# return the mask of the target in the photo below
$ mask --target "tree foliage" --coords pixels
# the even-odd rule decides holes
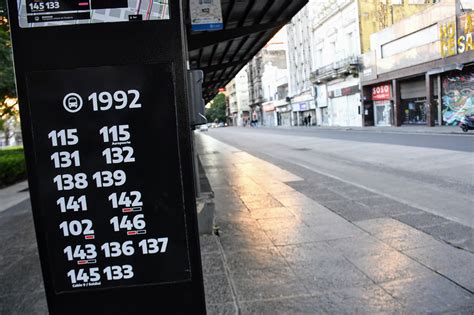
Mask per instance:
[[[5,103],[6,98],[15,98],[16,96],[12,55],[12,48],[10,38],[10,31],[7,16],[5,2],[4,0],[0,0],[0,102]]]
[[[7,17],[7,13],[6,0],[1,0],[0,3],[0,15],[1,17],[5,17],[5,18]]]
[[[5,0],[0,0],[0,129],[5,131],[5,138],[7,145],[13,128],[18,119],[18,106],[17,102],[14,75],[12,52],[12,47],[10,37],[10,31]]]
[[[221,93],[220,93],[210,102],[211,104],[209,108],[206,108],[206,112],[205,115],[209,122],[225,122],[227,118],[226,111],[226,99],[225,94]]]

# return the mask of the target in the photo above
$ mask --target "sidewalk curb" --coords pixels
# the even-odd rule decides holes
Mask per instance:
[[[474,133],[465,132],[459,131],[449,130],[443,131],[428,129],[432,127],[424,127],[428,130],[418,130],[420,129],[409,130],[412,128],[417,128],[415,127],[327,127],[313,126],[309,127],[303,126],[277,126],[279,127],[271,126],[272,127],[264,126],[258,126],[257,128],[267,129],[286,130],[293,130],[306,129],[334,131],[353,131],[357,132],[378,133],[401,134],[415,134],[438,135],[458,135],[473,136]],[[241,128],[245,127],[234,126],[230,126],[232,127]],[[382,129],[384,128],[391,128],[389,129]],[[442,127],[445,128],[451,128],[449,127]]]
[[[215,214],[215,205],[213,200],[214,194],[211,192],[201,193],[201,196],[196,199],[197,207],[198,222],[199,234],[201,235],[206,234],[211,235],[213,234]]]
[[[432,130],[414,130],[402,129],[396,130],[398,129],[389,130],[377,129],[377,130],[365,128],[333,128],[328,128],[314,127],[321,130],[349,131],[364,132],[376,133],[380,133],[403,134],[425,134],[429,135],[433,134],[442,135],[469,135],[468,133],[453,131],[445,131],[447,132]]]

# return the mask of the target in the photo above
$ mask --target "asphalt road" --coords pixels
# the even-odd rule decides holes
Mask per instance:
[[[389,144],[429,148],[434,148],[467,152],[474,152],[474,133],[450,134],[434,134],[410,133],[405,130],[401,132],[379,132],[370,129],[365,131],[359,128],[355,130],[340,130],[336,129],[332,130],[315,128],[299,127],[301,128],[257,128],[260,134],[265,133],[276,135],[292,135],[306,137],[314,137],[339,140],[346,140],[362,142]]]
[[[320,175],[327,176],[441,217],[467,227],[474,227],[474,212],[472,208],[474,180],[474,137],[467,135],[388,133],[367,132],[363,131],[321,130],[313,128],[272,129],[262,128],[245,128],[229,127],[208,130],[208,135],[293,172],[310,182],[311,178]],[[311,190],[307,183],[305,190]]]

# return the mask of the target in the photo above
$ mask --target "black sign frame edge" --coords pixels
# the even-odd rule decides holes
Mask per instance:
[[[183,192],[180,194],[183,198],[182,202],[184,207],[184,211],[183,216],[186,229],[186,249],[188,253],[188,258],[190,279],[155,283],[123,285],[118,285],[113,288],[95,287],[89,287],[88,289],[80,290],[81,292],[92,292],[117,289],[122,289],[138,287],[148,287],[192,282],[193,273],[192,270],[191,254],[190,237],[187,226],[187,220],[188,214],[186,208],[185,200],[186,196],[184,186],[183,173],[180,168],[179,174],[179,178]],[[151,66],[159,64],[169,66],[174,88],[176,91],[176,66],[174,62],[159,62],[157,63],[131,64],[122,64],[114,65],[110,64],[101,66],[102,67],[110,67],[135,66],[149,65]],[[176,128],[176,132],[175,136],[177,144],[177,152],[179,165],[182,165],[182,157],[180,153],[179,129],[178,125],[179,121],[178,116],[178,108],[175,107],[174,113]],[[74,290],[74,289],[59,291],[53,289],[55,295],[70,294],[76,294],[79,290]],[[58,69],[50,71],[70,71],[83,69],[85,68],[92,69],[98,67],[84,67],[80,68]],[[41,226],[45,226],[44,217],[36,213],[41,211],[34,211],[33,213],[38,215],[41,220],[35,221]],[[33,73],[38,73],[45,72],[42,70],[38,70],[25,73],[25,77]],[[33,143],[30,148],[33,152],[37,152],[33,137],[31,137]],[[49,271],[48,275],[54,271],[53,266],[49,264]],[[31,118],[31,107],[28,103],[28,114]],[[29,129],[33,130],[33,123],[30,118],[30,122]],[[38,165],[36,155],[33,158],[36,165]],[[35,173],[34,179],[38,178],[35,167],[34,175]],[[174,97],[175,104],[177,104],[175,92]],[[47,238],[46,234],[44,234],[45,244]],[[25,78],[26,84],[28,87],[28,79]],[[40,228],[36,230],[46,230],[41,228]],[[50,279],[52,284],[55,282],[51,279]],[[38,203],[38,208],[42,207]],[[50,286],[54,289],[54,284]],[[34,197],[40,199],[37,195]],[[43,277],[48,279],[50,277]]]
[[[33,142],[31,137],[32,131],[30,124],[31,118],[29,111],[29,100],[26,87],[26,73],[33,71],[45,71],[58,69],[54,66],[47,67],[43,65],[31,63],[20,50],[20,46],[25,46],[25,39],[32,38],[38,33],[47,32],[51,29],[60,33],[69,33],[74,31],[78,28],[84,27],[90,30],[112,28],[132,24],[134,28],[140,28],[144,23],[148,26],[155,24],[162,24],[175,26],[179,23],[178,45],[185,49],[186,43],[182,11],[183,5],[181,0],[177,0],[170,4],[170,20],[107,23],[29,28],[19,28],[16,0],[7,0],[7,6],[10,18],[11,33],[14,55],[14,65],[19,103],[27,169],[29,174],[28,179],[29,186],[31,190],[30,199],[33,208],[37,201],[37,197],[40,192],[35,177],[36,160],[35,153],[32,149]],[[192,140],[188,122],[186,91],[184,87],[186,70],[184,60],[187,60],[186,53],[182,48],[182,53],[175,54],[173,60],[177,65],[181,63],[181,67],[176,66],[173,74],[175,78],[174,84],[176,89],[175,97],[177,117],[178,147],[182,159],[180,171],[182,175],[184,191],[189,191],[185,196],[184,202],[186,217],[185,222],[188,233],[189,257],[191,263],[192,277],[191,284],[188,289],[186,296],[190,293],[193,300],[190,310],[204,314],[206,312],[199,237],[196,207],[196,201],[190,192],[195,192],[192,159],[192,149],[190,145]],[[51,280],[45,276],[45,272],[50,266],[46,258],[40,254],[41,267],[47,300],[49,309],[52,314],[56,314],[57,309],[55,304],[56,300]],[[47,250],[43,245],[46,241],[45,236],[39,232],[40,224],[42,217],[33,209],[33,214],[36,238],[39,252],[44,254]],[[91,62],[78,65],[67,65],[60,69],[73,69],[77,67],[88,67],[101,66],[100,62]],[[131,63],[121,60],[113,64],[124,65]],[[166,62],[166,59],[157,58],[150,62]],[[107,289],[113,292],[122,289]],[[28,65],[32,68],[27,71]],[[137,59],[136,55],[131,59]]]

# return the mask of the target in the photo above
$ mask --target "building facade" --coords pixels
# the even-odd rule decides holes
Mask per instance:
[[[370,35],[391,26],[396,23],[424,10],[434,3],[438,2],[438,0],[358,0],[357,5],[358,7],[359,25],[361,37],[360,38],[361,52],[365,53],[371,50]],[[465,0],[469,2],[473,0]]]
[[[264,102],[262,105],[262,113],[264,120],[264,125],[271,127],[281,125],[282,121],[277,107],[281,104],[287,104],[286,99],[288,96],[288,76],[289,74],[287,64],[287,41],[286,30],[284,27],[268,44],[265,48],[266,57],[263,62],[262,82]]]
[[[276,111],[272,103],[277,100],[287,84],[287,48],[286,29],[285,27],[277,33],[266,45],[246,66],[246,70],[248,81],[248,93],[250,112],[250,120],[256,121],[258,125],[274,126],[276,124],[275,115]]]
[[[238,105],[236,91],[236,81],[234,77],[225,87],[226,102],[226,106],[227,124],[230,126],[236,126],[237,124],[237,119]]]
[[[288,102],[279,106],[280,125],[303,126],[305,119],[311,118],[311,124],[315,123],[316,109],[313,86],[310,80],[310,74],[313,69],[312,57],[313,53],[313,43],[311,33],[311,21],[318,5],[316,1],[310,0],[306,6],[297,14],[293,18],[287,26],[288,42],[289,92]]]
[[[251,109],[249,105],[249,89],[248,91],[249,86],[248,81],[249,83],[246,67],[239,71],[235,78],[235,83],[237,102],[237,112],[233,112],[234,121],[238,123],[235,125],[240,127],[245,126],[249,123],[250,117],[250,111]]]
[[[317,104],[317,124],[325,126],[361,126],[359,82],[358,74],[359,58],[361,51],[361,33],[359,27],[358,4],[355,0],[343,0],[339,1],[328,2],[328,6],[316,14],[312,24],[312,32],[314,51],[312,63],[315,70],[311,73],[311,80],[315,87]]]
[[[378,125],[429,125],[457,125],[464,115],[474,115],[474,46],[473,42],[474,16],[472,9],[472,2],[460,2],[456,0],[444,0],[416,15],[401,21],[386,29],[372,35],[371,40],[372,50],[363,56],[363,68],[361,72],[364,105],[363,122],[365,126]]]
[[[264,103],[262,80],[263,64],[264,53],[262,49],[261,51],[257,53],[247,65],[246,71],[248,78],[249,105],[250,109],[250,118],[249,118],[251,122],[256,122],[256,124],[263,124],[262,104]]]
[[[360,60],[359,56],[363,53],[370,50],[370,34],[387,27],[406,17],[414,14],[431,5],[429,2],[416,0],[328,0],[323,2],[311,0],[293,19],[288,28],[289,47],[290,93],[293,110],[293,125],[299,125],[302,118],[310,115],[316,118],[311,121],[319,125],[334,126],[362,126],[362,108],[359,73]]]
[[[235,78],[228,83],[225,88],[226,92],[228,108],[228,121],[229,125],[242,127],[248,125],[250,121],[251,111],[249,104],[249,82],[247,74],[247,66],[238,72]]]

